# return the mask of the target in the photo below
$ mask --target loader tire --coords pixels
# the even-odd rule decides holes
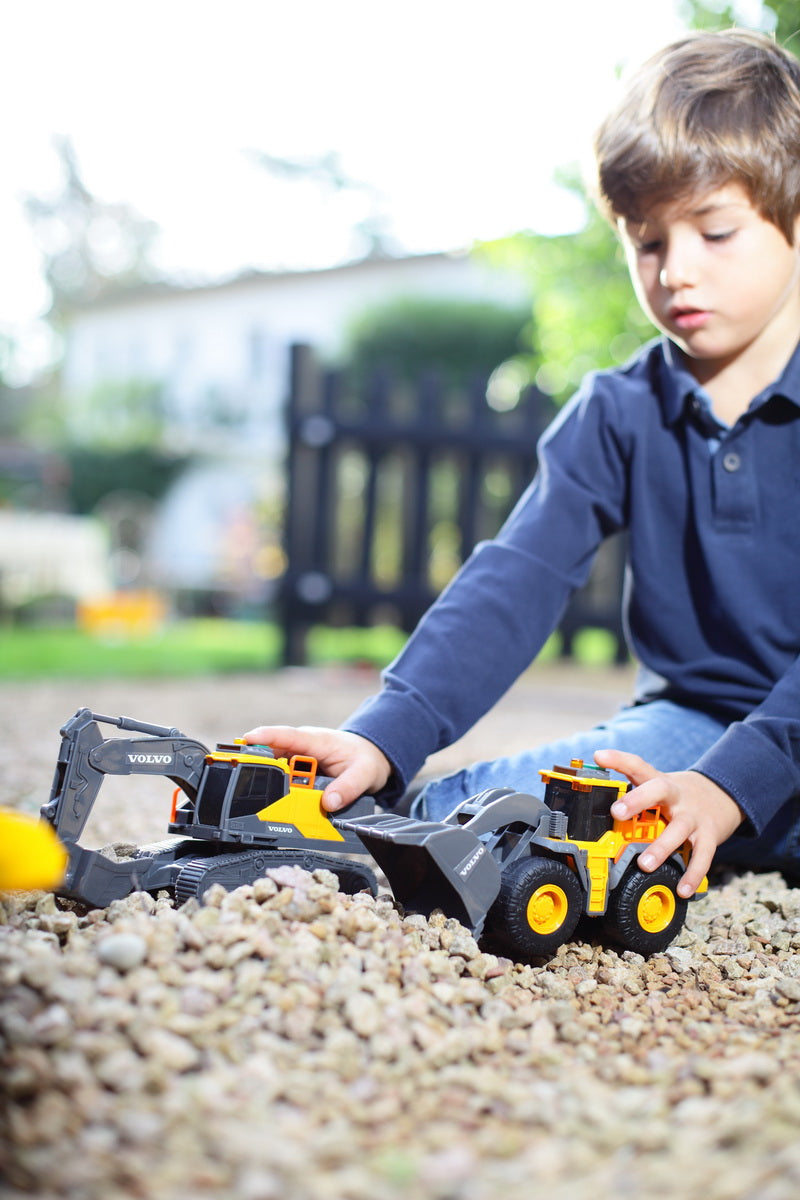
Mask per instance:
[[[488,915],[486,930],[487,938],[518,958],[547,957],[571,937],[582,913],[583,897],[580,882],[570,867],[563,861],[542,856],[535,856],[516,861],[503,872],[499,894]]]
[[[664,950],[673,940],[684,924],[688,902],[677,894],[677,885],[682,873],[675,863],[667,862],[654,871],[646,873],[633,865],[610,895],[604,925],[608,936],[624,948],[646,956]]]

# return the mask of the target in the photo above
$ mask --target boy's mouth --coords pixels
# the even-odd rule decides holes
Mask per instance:
[[[668,317],[672,324],[677,328],[684,331],[690,331],[702,327],[710,317],[710,311],[696,308],[672,306],[669,310]]]

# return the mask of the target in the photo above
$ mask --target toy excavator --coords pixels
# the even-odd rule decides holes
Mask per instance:
[[[609,772],[574,759],[569,766],[539,771],[546,784],[544,800],[509,789],[490,789],[463,802],[442,822],[426,822],[389,814],[337,818],[337,827],[357,834],[386,875],[396,899],[408,910],[428,915],[437,907],[502,951],[518,958],[547,957],[571,937],[582,915],[598,919],[604,933],[619,946],[647,955],[664,949],[675,937],[684,923],[688,903],[675,891],[688,859],[688,845],[653,872],[645,873],[635,863],[639,854],[667,825],[658,807],[626,820],[615,820],[609,811],[614,800],[631,788],[626,781],[611,777]],[[708,890],[705,878],[698,892]]]
[[[317,760],[308,757],[276,758],[270,748],[242,743],[221,744],[213,751],[174,728],[149,724],[126,717],[107,717],[82,708],[64,726],[52,791],[40,814],[52,827],[69,855],[63,880],[55,889],[60,895],[100,908],[137,890],[171,889],[178,903],[201,895],[215,882],[229,889],[254,881],[270,867],[289,864],[311,870],[324,867],[337,874],[342,891],[377,890],[375,874],[369,867],[342,855],[367,853],[357,836],[336,828],[320,804],[326,780],[317,777]],[[78,843],[105,775],[163,775],[176,784],[167,832],[181,836],[139,847],[131,858],[114,859]],[[374,811],[373,798],[364,796],[349,807],[347,814],[358,817]],[[104,738],[99,728],[104,723],[141,736]]]

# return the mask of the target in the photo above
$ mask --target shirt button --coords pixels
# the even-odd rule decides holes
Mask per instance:
[[[741,458],[739,454],[735,452],[729,452],[724,455],[722,462],[723,468],[728,472],[733,473],[739,470],[741,466]]]

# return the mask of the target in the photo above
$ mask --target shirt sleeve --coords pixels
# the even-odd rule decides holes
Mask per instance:
[[[719,785],[735,800],[746,816],[742,833],[758,836],[784,803],[800,792],[800,658],[798,658],[760,704],[742,720],[732,723],[721,737],[698,761],[693,768]]]
[[[490,709],[531,662],[557,626],[571,593],[587,579],[598,544],[623,523],[625,483],[624,457],[614,428],[612,396],[602,397],[588,383],[545,433],[538,448],[538,473],[496,538],[478,545],[463,567],[424,617],[400,654],[383,675],[383,692],[365,702],[343,726],[375,742],[395,767],[388,800],[401,793],[429,754],[450,745]]]

